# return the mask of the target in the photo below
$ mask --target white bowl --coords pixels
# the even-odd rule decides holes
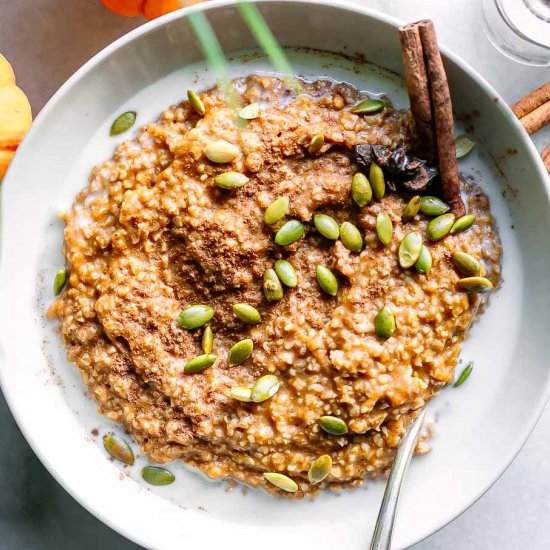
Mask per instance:
[[[44,316],[51,299],[55,269],[62,264],[62,225],[56,215],[86,183],[91,166],[109,157],[118,140],[108,137],[108,126],[117,114],[131,108],[138,111],[138,125],[155,118],[166,106],[183,98],[188,87],[201,88],[213,84],[184,15],[192,10],[180,11],[143,26],[104,49],[64,85],[40,115],[19,150],[2,187],[0,301],[2,305],[0,367],[2,387],[15,418],[35,452],[60,483],[91,512],[125,536],[145,546],[162,549],[224,546],[228,550],[260,545],[262,549],[362,549],[368,545],[383,490],[383,482],[368,482],[365,488],[336,495],[326,493],[313,502],[278,500],[257,491],[225,490],[224,483],[212,483],[180,463],[171,465],[178,479],[171,487],[150,489],[140,479],[143,456],[132,469],[107,460],[100,438],[92,436],[92,429],[121,431],[96,413],[94,403],[87,398],[78,371],[67,362],[54,327]],[[430,454],[414,460],[407,480],[395,533],[395,547],[406,547],[434,532],[470,506],[500,475],[526,440],[548,396],[550,373],[547,362],[547,332],[550,325],[550,256],[546,245],[550,229],[549,202],[545,171],[535,149],[506,105],[486,83],[459,59],[446,52],[445,59],[458,118],[475,127],[476,149],[460,166],[467,173],[474,174],[490,197],[504,244],[502,288],[491,297],[491,305],[464,346],[463,359],[477,362],[472,376],[461,388],[444,390],[431,406],[439,431]],[[386,92],[399,106],[408,103],[399,74],[402,70],[396,22],[378,13],[338,1],[264,2],[260,8],[282,45],[362,55],[377,66],[301,49],[288,53],[295,68],[306,77],[329,76],[348,81],[373,92]],[[203,6],[226,52],[242,51],[230,57],[233,75],[271,69],[263,57],[242,54],[256,45],[231,3],[214,1]]]

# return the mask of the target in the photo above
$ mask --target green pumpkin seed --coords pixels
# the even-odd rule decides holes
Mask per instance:
[[[214,183],[219,187],[225,189],[232,189],[239,188],[245,185],[249,180],[247,176],[241,173],[237,172],[224,172],[226,173],[218,174],[214,179]]]
[[[243,339],[232,346],[228,354],[228,361],[230,365],[237,365],[241,364],[245,361],[252,355],[254,344],[252,339]]]
[[[311,154],[317,153],[323,146],[325,142],[323,134],[317,134],[312,137],[312,138],[308,147],[308,152]]]
[[[394,334],[396,326],[395,323],[395,319],[392,311],[388,307],[384,306],[378,312],[375,319],[374,325],[376,334],[381,338],[385,339],[390,338]]]
[[[207,369],[213,365],[217,358],[217,356],[213,354],[204,354],[197,356],[187,362],[184,368],[184,371],[189,374],[199,373]]]
[[[358,172],[353,176],[351,188],[352,192],[352,197],[358,206],[363,207],[370,203],[372,199],[373,192],[370,184],[368,180],[364,174]]]
[[[257,324],[261,322],[261,316],[258,310],[252,306],[245,303],[238,303],[233,305],[233,311],[236,316],[242,321],[248,324]]]
[[[373,192],[376,199],[380,200],[384,197],[385,193],[385,181],[383,172],[381,167],[374,162],[372,162],[370,167],[369,174],[369,181]]]
[[[389,216],[385,212],[381,212],[377,215],[376,222],[376,230],[378,237],[382,244],[387,245],[391,242],[393,234],[393,225],[391,220]]]
[[[122,439],[113,434],[107,434],[103,436],[103,443],[106,450],[113,458],[125,464],[133,465],[135,460],[133,452],[129,445]]]
[[[287,215],[289,207],[289,199],[286,197],[279,197],[269,205],[264,214],[264,220],[267,224],[271,225],[276,223],[282,219]]]
[[[422,249],[422,238],[420,234],[415,232],[413,232],[406,235],[403,239],[400,244],[398,253],[399,263],[401,267],[407,269],[413,266],[420,256]]]
[[[314,216],[314,225],[318,232],[325,237],[329,239],[334,240],[338,239],[340,234],[340,230],[337,222],[330,216],[323,214],[318,214]]]
[[[494,288],[492,282],[486,278],[477,276],[460,279],[457,284],[461,289],[471,293],[486,293],[490,291]]]
[[[335,296],[338,291],[338,282],[335,276],[330,269],[322,265],[318,265],[316,269],[316,278],[320,287],[323,291],[331,296]]]
[[[201,344],[202,351],[206,354],[210,354],[213,348],[213,332],[210,326],[206,326],[203,332]]]
[[[418,259],[414,265],[415,269],[420,273],[427,275],[430,271],[432,267],[432,259],[431,254],[428,248],[424,245],[422,245],[421,253]]]
[[[476,219],[476,216],[472,214],[468,214],[461,217],[456,220],[452,227],[450,231],[451,234],[455,234],[466,230],[472,226]]]
[[[235,399],[244,402],[252,402],[252,388],[246,387],[232,387],[230,390],[230,396]]]
[[[465,135],[460,135],[455,139],[456,155],[457,159],[460,159],[464,157],[469,154],[475,145],[476,144]]]
[[[463,384],[470,375],[472,371],[474,366],[474,362],[469,362],[467,366],[464,369],[457,380],[453,385],[454,387],[458,387]]]
[[[303,234],[305,230],[305,226],[298,220],[294,219],[286,222],[278,231],[275,236],[275,244],[282,246],[287,246],[295,242],[300,239]]]
[[[332,467],[332,458],[328,455],[322,455],[312,462],[308,472],[308,478],[311,483],[319,483],[323,481],[329,474]]]
[[[217,140],[209,143],[203,150],[204,155],[211,161],[215,163],[227,163],[232,161],[238,156],[240,151],[238,147],[224,140]]]
[[[450,206],[437,197],[431,196],[422,196],[421,199],[419,208],[422,213],[429,216],[438,216],[446,213],[450,210]]]
[[[454,265],[461,274],[466,277],[470,277],[477,276],[480,272],[481,266],[478,260],[472,256],[468,254],[461,251],[454,251],[451,257]]]
[[[344,421],[337,417],[333,416],[322,416],[319,420],[320,427],[327,433],[333,435],[343,435],[347,433],[348,429],[347,425]]]
[[[109,135],[114,136],[118,135],[126,131],[132,127],[136,121],[137,113],[133,111],[129,111],[122,114],[114,120],[110,129]]]
[[[215,312],[210,306],[202,304],[193,304],[195,305],[190,305],[184,308],[178,317],[178,323],[182,328],[191,329],[199,328],[211,320]]]
[[[190,103],[195,112],[201,116],[203,116],[206,114],[206,110],[205,106],[203,102],[198,95],[193,90],[187,90],[187,96]]]
[[[448,235],[455,221],[455,217],[453,213],[448,213],[437,217],[430,221],[427,228],[427,236],[430,241],[437,241],[442,239]]]
[[[287,261],[283,260],[279,260],[275,262],[274,268],[276,273],[280,280],[285,286],[293,288],[297,286],[298,281],[296,272],[293,266]]]
[[[367,99],[362,101],[356,105],[351,109],[351,112],[357,114],[373,114],[378,112],[382,110],[385,106],[384,101],[377,99]]]
[[[259,107],[259,103],[255,102],[242,108],[239,112],[239,117],[245,120],[251,120],[257,118],[259,115],[260,110]]]
[[[252,388],[251,397],[252,401],[256,403],[262,402],[272,397],[278,391],[280,386],[280,382],[275,375],[269,374],[271,375],[265,375],[258,379]]]
[[[410,200],[406,206],[403,211],[402,218],[402,222],[407,222],[413,219],[418,213],[420,208],[421,202],[421,196],[413,196]]]
[[[163,486],[168,485],[174,482],[176,478],[171,472],[163,468],[158,467],[154,466],[147,466],[142,469],[141,475],[143,479],[148,483],[155,486]]]
[[[280,489],[288,492],[293,493],[297,492],[299,488],[295,481],[283,474],[277,473],[269,472],[263,474],[266,480]]]
[[[347,221],[343,222],[340,228],[340,239],[345,248],[353,252],[361,252],[363,245],[363,239],[359,230],[356,226]]]
[[[68,275],[68,271],[66,267],[61,267],[56,273],[54,280],[53,291],[54,289],[54,295],[57,296],[61,293],[67,281]]]
[[[264,295],[269,302],[278,301],[282,299],[284,295],[282,285],[274,269],[268,269],[264,272],[263,279],[263,289]]]

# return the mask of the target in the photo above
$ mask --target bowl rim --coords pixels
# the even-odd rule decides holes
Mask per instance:
[[[179,19],[184,19],[190,13],[203,12],[236,5],[238,0],[210,0],[206,3],[202,3],[180,9],[143,24],[122,36],[105,47],[79,68],[53,95],[36,117],[31,128],[17,150],[26,152],[27,145],[41,129],[42,122],[57,105],[62,102],[73,85],[119,49],[139,38],[147,35],[159,28]],[[83,507],[102,522],[129,540],[145,547],[149,542],[129,530],[116,519],[107,516],[96,506],[88,501],[82,490],[71,485],[64,479],[63,475],[49,460],[27,427],[24,415],[16,404],[17,396],[11,392],[0,360],[0,385],[10,410],[20,430],[33,451],[56,481]],[[527,161],[533,164],[547,197],[550,198],[550,181],[541,158],[533,142],[507,103],[493,87],[475,69],[444,45],[439,44],[442,56],[455,64],[473,80],[486,94],[494,99],[501,113],[515,130],[518,136],[526,147],[529,155]],[[410,542],[412,546],[437,532],[457,518],[479,500],[505,472],[526,443],[537,424],[550,397],[550,377],[537,402],[532,407],[530,416],[519,442],[509,453],[489,482],[480,487],[478,493],[467,507],[458,514],[444,520],[434,529],[426,529],[419,538]],[[354,3],[349,0],[253,0],[258,4],[315,4],[372,17],[397,29],[403,22],[376,9]],[[16,154],[12,163],[12,167],[22,161],[23,154]],[[11,166],[4,179],[4,187],[10,180]],[[1,211],[5,208],[5,201],[0,202]]]

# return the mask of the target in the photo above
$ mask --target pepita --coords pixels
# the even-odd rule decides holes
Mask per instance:
[[[206,326],[203,332],[201,344],[202,351],[206,354],[210,354],[213,348],[213,332],[210,326]]]
[[[374,324],[376,333],[378,337],[385,339],[390,338],[394,334],[396,326],[395,323],[395,319],[392,311],[388,307],[384,306],[378,311],[376,316]]]
[[[114,120],[110,129],[109,135],[114,136],[118,135],[126,131],[131,128],[134,124],[136,120],[137,114],[135,111],[129,111],[122,114]]]
[[[427,236],[430,241],[437,241],[442,239],[448,235],[455,221],[455,217],[453,213],[448,213],[437,217],[431,220],[427,227]]]
[[[308,147],[308,151],[310,154],[314,154],[318,152],[323,146],[325,142],[323,134],[317,134],[312,137],[312,138]]]
[[[382,110],[385,106],[384,101],[377,99],[367,99],[362,101],[356,105],[351,109],[351,112],[357,114],[373,114],[378,112]]]
[[[280,386],[280,382],[276,376],[271,374],[263,376],[257,380],[252,389],[251,394],[251,398],[253,402],[257,403],[262,402],[272,397],[278,391]]]
[[[147,466],[142,469],[141,475],[143,479],[148,483],[155,486],[163,486],[168,485],[174,482],[176,478],[171,472],[163,468],[155,466]]]
[[[269,302],[278,301],[282,299],[284,295],[282,285],[274,269],[269,269],[265,270],[263,277],[263,292],[265,297]]]
[[[471,293],[486,293],[490,291],[494,288],[492,282],[486,278],[477,276],[460,279],[457,283],[461,289]]]
[[[424,214],[432,217],[439,216],[446,213],[450,210],[450,206],[437,197],[431,196],[425,196],[421,197],[419,210]]]
[[[309,469],[308,474],[308,478],[311,483],[319,483],[323,481],[329,474],[332,467],[332,458],[328,455],[320,455],[317,459],[313,461]]]
[[[250,120],[254,119],[258,117],[260,112],[259,103],[255,102],[242,108],[239,112],[239,117],[245,120]]]
[[[420,234],[416,232],[411,232],[403,238],[400,244],[398,254],[399,263],[402,268],[407,269],[413,266],[420,256],[422,249],[422,238]]]
[[[288,492],[293,493],[297,492],[299,488],[296,482],[287,476],[280,473],[269,472],[263,474],[266,480],[280,489]]]
[[[385,212],[381,212],[377,215],[376,222],[376,230],[378,237],[382,244],[387,245],[391,242],[393,234],[393,225],[391,220],[389,216]]]
[[[369,171],[369,180],[374,196],[377,200],[381,200],[385,194],[385,181],[383,172],[381,167],[374,162],[372,162]]]
[[[334,240],[338,239],[340,234],[340,230],[337,222],[332,217],[325,214],[316,214],[314,217],[314,225],[318,232],[325,237],[329,239]]]
[[[352,197],[358,206],[363,207],[367,205],[371,202],[373,193],[371,186],[368,180],[364,174],[358,172],[353,176],[351,188],[352,192]]]
[[[203,150],[204,155],[212,162],[221,164],[230,162],[238,156],[240,151],[238,147],[224,140],[217,140],[209,143]]]
[[[286,222],[278,231],[275,236],[275,244],[282,246],[287,246],[295,242],[300,239],[303,234],[305,230],[305,226],[299,220],[293,219]]]
[[[214,310],[210,306],[202,304],[193,304],[195,305],[190,305],[184,308],[178,317],[178,324],[183,328],[190,329],[190,330],[198,328],[210,321],[214,315]]]
[[[474,362],[469,362],[468,364],[461,373],[457,380],[453,385],[454,387],[458,387],[463,384],[470,375],[472,371],[474,366]]]
[[[267,224],[271,225],[276,223],[282,219],[287,215],[289,206],[289,201],[288,197],[279,197],[269,205],[264,214],[264,220]]]
[[[460,274],[466,277],[473,277],[479,275],[481,268],[481,266],[478,260],[472,256],[464,252],[460,251],[454,251],[451,257],[453,263]]]
[[[230,397],[243,402],[252,402],[252,388],[246,387],[232,387],[230,390]]]
[[[338,282],[335,276],[330,269],[322,265],[318,265],[316,269],[316,278],[319,285],[323,291],[331,296],[335,296],[338,291]]]
[[[63,289],[67,281],[68,275],[68,271],[66,267],[61,267],[56,273],[54,280],[53,288],[55,297],[59,295]]]
[[[125,464],[133,465],[135,460],[133,452],[129,445],[122,439],[113,434],[107,434],[103,436],[103,443],[106,450],[113,458]]]
[[[298,281],[296,272],[293,266],[288,261],[284,260],[277,260],[274,265],[275,271],[281,282],[286,286],[291,288],[296,287]]]
[[[420,208],[421,202],[421,196],[413,196],[410,200],[406,206],[403,211],[402,217],[402,221],[406,223],[414,218],[418,213]]]
[[[467,214],[457,219],[454,223],[450,231],[451,234],[455,234],[466,230],[470,228],[476,220],[476,216],[472,214]]]
[[[203,102],[198,95],[193,90],[187,90],[187,96],[190,103],[195,112],[201,116],[203,116],[206,114],[206,110],[205,106]]]
[[[230,365],[237,365],[241,364],[245,361],[252,355],[254,344],[252,339],[243,339],[232,346],[228,354],[228,361]]]
[[[245,185],[249,180],[247,176],[241,173],[237,172],[225,172],[214,177],[214,183],[219,187],[225,189],[232,189],[239,188]]]
[[[204,354],[197,356],[187,362],[184,368],[184,371],[189,374],[199,373],[207,369],[213,365],[217,358],[217,356],[213,354]]]
[[[430,271],[432,267],[432,259],[431,254],[428,248],[424,245],[422,245],[421,253],[418,259],[414,265],[415,269],[420,273],[427,275]]]
[[[327,433],[333,435],[343,435],[347,433],[348,429],[347,425],[344,421],[337,417],[333,416],[322,416],[319,420],[320,427]]]
[[[344,247],[353,252],[361,252],[363,245],[363,239],[359,230],[356,226],[351,223],[346,221],[341,224],[340,229],[340,239]]]
[[[248,304],[244,303],[238,303],[233,305],[233,311],[236,316],[242,321],[248,324],[257,324],[261,322],[261,316],[258,310],[252,306]]]
[[[469,154],[475,145],[475,142],[471,140],[465,135],[460,135],[455,138],[456,156],[458,160],[464,157]]]

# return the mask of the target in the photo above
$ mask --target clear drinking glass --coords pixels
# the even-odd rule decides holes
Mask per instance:
[[[501,53],[514,60],[525,64],[539,66],[550,66],[550,0],[482,0],[483,23],[485,32],[491,42]]]

